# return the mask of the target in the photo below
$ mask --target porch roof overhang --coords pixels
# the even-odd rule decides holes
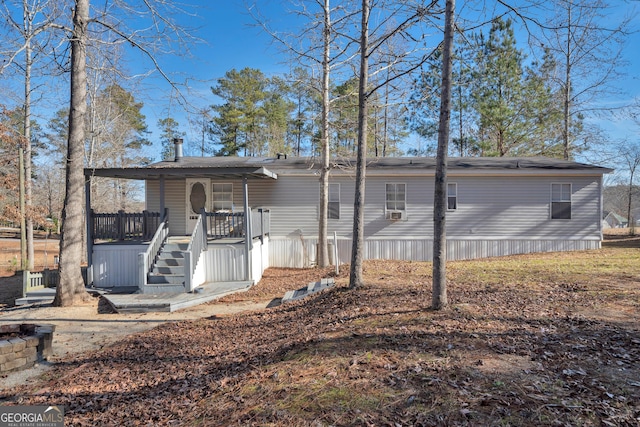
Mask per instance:
[[[238,179],[242,178],[265,179],[277,179],[277,174],[263,167],[203,167],[183,166],[175,164],[168,167],[161,167],[161,164],[157,164],[147,167],[121,168],[85,168],[84,173],[86,177],[101,177],[140,180],[154,180],[162,178],[194,178],[198,177],[225,178]]]

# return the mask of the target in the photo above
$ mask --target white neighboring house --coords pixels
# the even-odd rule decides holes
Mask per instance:
[[[171,287],[159,278],[164,270],[169,277],[171,269],[154,269],[153,264],[169,240],[196,238],[204,241],[197,255],[185,246],[170,251],[188,256],[189,269],[171,260],[184,275],[177,274],[175,292],[189,291],[205,282],[245,280],[255,284],[267,266],[302,268],[315,265],[319,214],[319,179],[321,165],[319,159],[280,156],[269,158],[245,157],[182,157],[177,148],[178,158],[138,168],[87,169],[85,173],[89,180],[93,176],[145,180],[146,208],[158,223],[168,211],[159,238],[162,243],[148,241],[155,226],[146,225],[146,238],[99,243],[96,226],[88,233],[92,279],[95,286],[134,286],[151,293],[166,291]],[[602,238],[602,177],[612,169],[580,163],[546,158],[450,158],[448,164],[448,182],[447,243],[448,259],[455,260],[538,252],[599,249]],[[433,204],[435,159],[419,157],[369,159],[367,163],[365,202],[364,259],[391,259],[427,261],[432,259],[433,227]],[[329,183],[329,234],[336,237],[338,261],[344,263],[350,260],[355,182],[354,160],[334,158]]]
[[[605,229],[610,228],[624,228],[628,226],[628,220],[620,215],[613,212],[609,212],[603,219],[603,226]]]

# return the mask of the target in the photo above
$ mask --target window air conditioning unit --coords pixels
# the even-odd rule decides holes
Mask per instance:
[[[404,219],[404,212],[402,211],[388,211],[387,214],[387,219],[395,221]]]

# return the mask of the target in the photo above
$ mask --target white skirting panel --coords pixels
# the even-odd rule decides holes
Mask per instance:
[[[213,244],[208,246],[208,250],[204,252],[204,267],[206,274],[206,282],[222,282],[241,281],[246,280],[245,245],[233,245]]]
[[[600,249],[600,240],[552,240],[520,239],[502,240],[492,239],[466,240],[447,239],[447,259],[452,260],[460,260],[502,256],[531,253]],[[364,259],[384,259],[420,261],[431,261],[433,256],[433,241],[430,239],[410,240],[373,239],[365,240]],[[270,242],[270,266],[276,267],[305,268],[315,265],[316,259],[316,247],[317,239],[307,238],[303,241],[296,239],[276,239],[272,238]],[[350,263],[352,242],[347,239],[338,239],[338,257],[340,263]]]
[[[206,281],[205,261],[204,260],[206,256],[206,252],[202,252],[196,264],[196,266],[191,282],[191,288],[186,291],[193,291],[196,287],[201,285],[205,283]]]
[[[206,282],[221,282],[242,281],[246,281],[245,244],[210,244],[207,251],[203,252],[203,266],[206,273]],[[258,239],[253,242],[253,247],[251,251],[251,264],[252,280],[257,283],[262,277],[262,273],[269,265],[269,241],[266,237],[263,245]]]
[[[253,248],[251,252],[252,264],[252,280],[256,283],[260,280],[265,269],[269,267],[269,247],[270,245],[269,238],[265,236],[264,244],[258,240],[254,241]]]
[[[274,267],[297,268],[304,268],[312,266],[311,262],[315,257],[315,244],[317,240],[313,239],[308,241],[299,239],[272,239],[270,241],[270,265]],[[313,249],[313,253],[309,252]]]
[[[138,286],[138,254],[146,251],[148,245],[103,244],[93,246],[93,286],[107,288],[123,286],[129,287],[134,286]]]

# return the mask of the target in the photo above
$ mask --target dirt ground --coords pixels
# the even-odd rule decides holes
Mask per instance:
[[[127,336],[148,330],[161,324],[186,320],[193,320],[210,317],[219,317],[243,311],[250,311],[265,308],[270,301],[242,301],[231,303],[222,303],[206,304],[170,313],[146,313],[130,314],[104,313],[102,306],[106,305],[97,296],[88,304],[66,308],[33,305],[0,309],[0,324],[21,323],[54,324],[56,328],[53,343],[53,355],[48,362],[26,371],[12,373],[0,380],[0,390],[24,383],[37,376],[54,364],[63,360],[68,356],[102,348]]]
[[[148,330],[161,324],[181,321],[223,317],[240,312],[248,312],[266,308],[273,300],[275,295],[283,296],[286,291],[305,285],[309,282],[321,278],[324,273],[317,269],[312,271],[283,269],[270,276],[268,272],[263,279],[263,288],[228,296],[220,300],[170,313],[147,313],[125,314],[113,313],[105,301],[97,297],[85,305],[63,308],[41,305],[15,306],[15,299],[22,296],[22,273],[6,272],[0,276],[0,324],[13,323],[44,323],[56,325],[53,344],[53,355],[50,360],[26,371],[12,373],[0,379],[0,390],[27,383],[57,363],[71,355],[103,348],[127,336]],[[11,249],[19,251],[19,241],[0,239],[0,248],[7,249],[2,253],[10,253]],[[44,256],[45,243],[39,241],[36,246],[40,255]]]
[[[97,297],[86,305],[69,308],[57,308],[49,306],[37,306],[15,307],[13,301],[21,295],[22,284],[21,273],[4,270],[4,277],[0,277],[0,324],[21,322],[38,323],[50,323],[56,325],[53,346],[54,354],[50,361],[23,372],[12,373],[0,380],[0,390],[28,383],[57,363],[65,360],[68,356],[106,347],[127,336],[148,330],[162,324],[181,321],[223,317],[240,312],[246,312],[264,309],[272,301],[274,294],[283,295],[286,290],[294,289],[327,275],[329,271],[312,270],[304,271],[277,269],[271,277],[268,270],[264,281],[265,285],[246,294],[238,294],[227,297],[219,301],[170,313],[113,314],[109,312],[104,302]],[[619,231],[608,236],[604,246],[631,245],[637,247],[639,238],[630,238],[623,232]],[[3,256],[2,260],[11,259],[11,251],[19,250],[19,242],[11,239],[0,239],[0,251]],[[43,258],[57,252],[57,242],[48,241],[37,241],[38,254]]]
[[[21,269],[20,262],[20,239],[16,232],[9,232],[5,229],[0,228],[0,277],[10,276]],[[59,252],[59,241],[57,236],[47,237],[46,233],[36,234],[36,239],[34,239],[34,271],[40,271],[45,268],[54,268],[54,257],[58,256]]]

